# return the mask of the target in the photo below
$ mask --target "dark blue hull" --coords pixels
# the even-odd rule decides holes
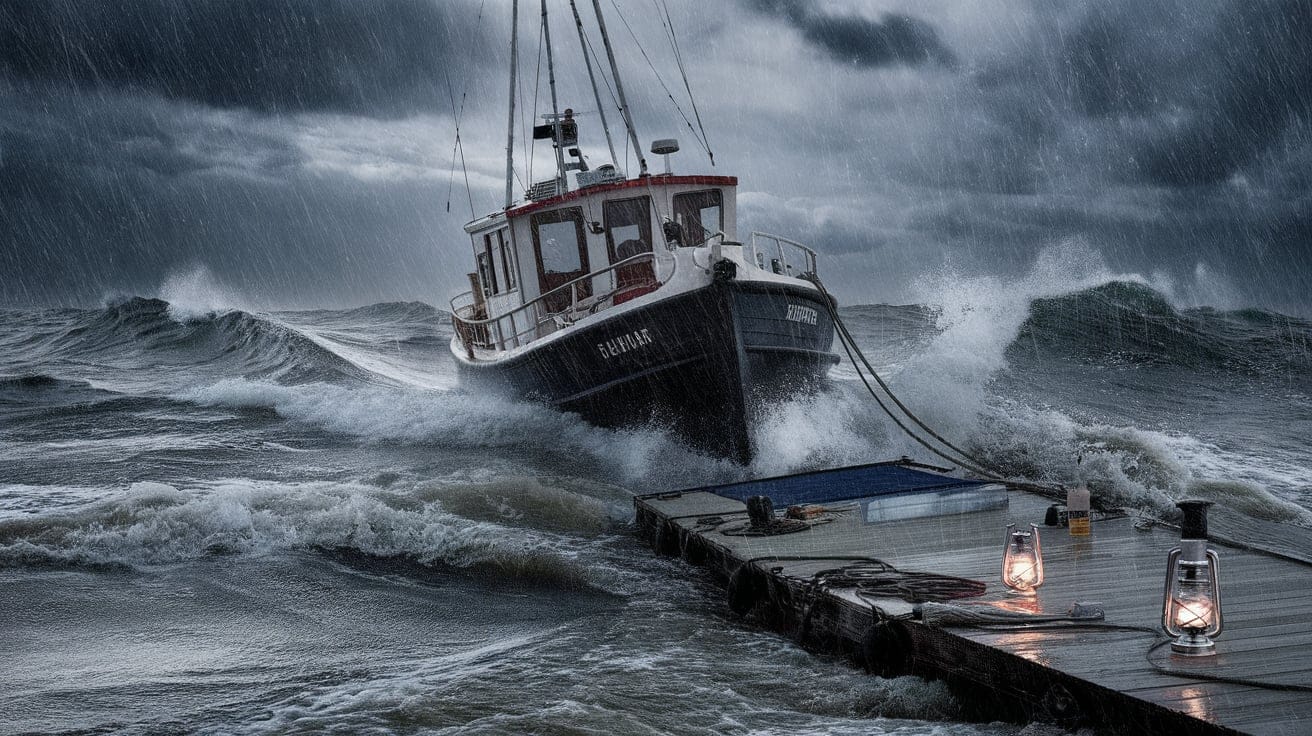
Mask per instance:
[[[699,450],[747,463],[753,454],[748,426],[752,416],[764,405],[817,389],[838,357],[831,352],[834,328],[822,296],[813,288],[763,282],[722,281],[613,316],[605,315],[507,360],[469,363],[460,360],[463,381],[473,388],[501,390],[577,413],[592,423],[609,427],[658,424],[668,427]]]

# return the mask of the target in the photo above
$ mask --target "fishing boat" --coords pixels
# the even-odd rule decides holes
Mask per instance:
[[[749,423],[765,406],[818,389],[837,357],[833,352],[832,300],[819,284],[816,251],[794,240],[755,231],[741,238],[736,219],[736,176],[672,173],[669,158],[680,150],[677,139],[654,140],[650,152],[664,157],[665,173],[649,172],[598,2],[592,2],[625,134],[638,165],[636,177],[620,170],[578,9],[570,1],[611,162],[591,168],[579,147],[579,118],[572,109],[559,110],[546,0],[542,0],[542,36],[546,51],[552,108],[533,129],[534,140],[550,141],[556,164],[553,177],[532,183],[520,199],[515,196],[514,155],[518,0],[512,11],[510,95],[504,208],[467,223],[476,268],[468,274],[470,289],[450,301],[454,332],[451,345],[462,385],[475,392],[495,391],[546,403],[604,427],[657,424],[670,429],[698,450],[746,463],[754,456]]]

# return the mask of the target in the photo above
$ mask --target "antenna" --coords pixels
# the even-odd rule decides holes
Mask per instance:
[[[599,0],[593,0],[593,4],[603,42],[616,86],[622,116],[629,134],[630,140],[640,164],[640,176],[646,176],[648,172],[646,160],[633,123],[631,112],[627,104],[621,80],[601,10]]]

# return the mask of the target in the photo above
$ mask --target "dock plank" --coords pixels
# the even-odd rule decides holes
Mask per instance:
[[[1007,592],[998,581],[1005,524],[1041,522],[1050,500],[1025,492],[1010,492],[1008,508],[949,516],[867,524],[855,508],[801,533],[764,537],[725,534],[745,524],[744,504],[703,491],[638,500],[639,522],[653,538],[663,535],[665,552],[696,558],[725,579],[750,560],[778,585],[784,609],[807,599],[806,618],[797,610],[777,610],[777,628],[850,655],[859,652],[874,620],[875,605],[892,616],[911,612],[910,603],[865,599],[846,589],[815,591],[810,581],[818,571],[843,566],[842,556],[880,559],[904,571],[923,571],[984,581],[986,594],[961,604],[1048,614],[1063,614],[1075,600],[1101,603],[1108,624],[1158,628],[1167,551],[1178,544],[1178,531],[1160,526],[1140,530],[1128,515],[1096,520],[1091,537],[1074,538],[1065,530],[1040,527],[1047,580],[1036,596],[1027,599]],[[1160,632],[1104,629],[1002,631],[977,628],[933,628],[917,622],[908,626],[916,646],[912,671],[980,685],[1006,698],[1048,697],[1055,690],[1035,691],[1039,681],[1062,686],[1113,726],[1118,717],[1148,724],[1142,732],[1171,733],[1184,726],[1195,732],[1270,734],[1305,733],[1312,729],[1312,694],[1200,679],[1197,674],[1289,684],[1312,684],[1312,640],[1308,612],[1312,612],[1312,566],[1275,556],[1213,544],[1219,549],[1226,630],[1218,640],[1218,656],[1194,661],[1158,648],[1148,660],[1148,649],[1163,638]],[[1223,515],[1227,535],[1252,539],[1260,531],[1253,523]],[[1284,545],[1299,553],[1298,541]]]

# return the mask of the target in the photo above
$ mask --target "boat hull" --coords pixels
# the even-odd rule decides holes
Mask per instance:
[[[617,313],[600,315],[514,355],[495,360],[468,360],[457,354],[463,382],[474,390],[493,390],[537,400],[576,414],[597,425],[612,427],[656,424],[670,429],[699,450],[745,463],[754,455],[748,424],[764,405],[816,390],[837,358],[831,351],[834,327],[820,292],[813,288],[773,282],[720,281]]]

